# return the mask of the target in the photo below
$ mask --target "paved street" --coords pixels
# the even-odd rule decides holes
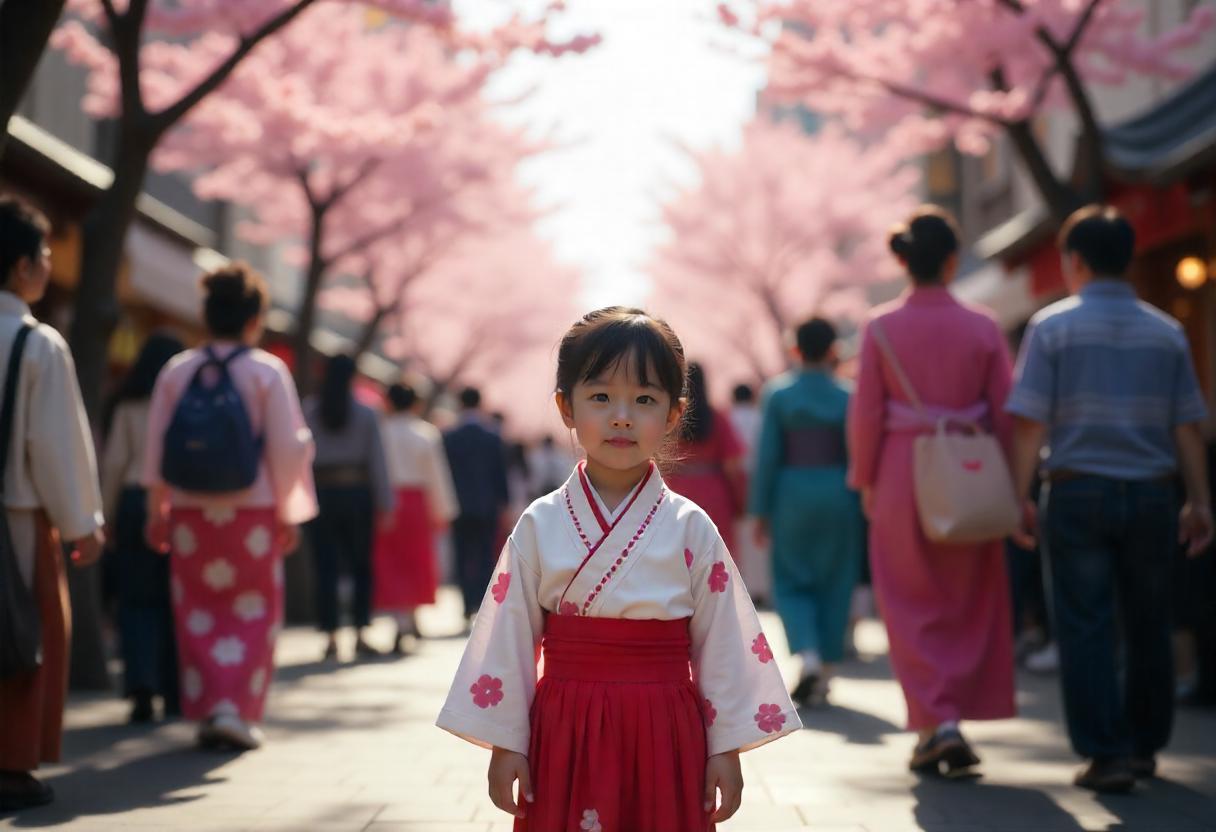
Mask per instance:
[[[65,765],[46,770],[61,799],[53,806],[0,820],[0,829],[51,828],[97,832],[120,829],[224,830],[315,830],[319,832],[498,832],[511,826],[483,795],[486,753],[445,734],[432,724],[464,644],[459,637],[428,639],[414,658],[327,666],[316,661],[322,643],[311,631],[288,630],[280,644],[280,671],[270,700],[267,748],[242,756],[194,751],[191,726],[180,722],[149,728],[125,726],[126,704],[109,697],[75,697],[70,709]],[[882,628],[872,623],[861,632],[862,660],[850,664],[834,690],[834,708],[804,714],[809,729],[744,756],[745,808],[722,830],[816,830],[820,832],[938,832],[1118,830],[1122,832],[1198,832],[1216,830],[1216,712],[1183,711],[1159,780],[1128,797],[1100,799],[1067,786],[1075,763],[1060,732],[1055,682],[1022,676],[1019,696],[1021,719],[969,728],[985,759],[986,778],[972,783],[920,781],[903,770],[911,739],[899,729],[903,706],[884,659]],[[450,594],[445,606],[424,616],[420,624],[437,634],[454,629]],[[774,651],[783,649],[776,619],[765,616]]]

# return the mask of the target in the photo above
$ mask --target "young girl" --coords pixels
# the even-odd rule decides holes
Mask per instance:
[[[746,592],[717,530],[699,507],[667,489],[653,459],[682,418],[685,364],[681,344],[669,327],[639,310],[613,307],[588,314],[565,335],[559,348],[556,401],[566,425],[576,431],[588,458],[560,489],[536,501],[522,516],[505,546],[438,725],[493,751],[488,774],[491,798],[498,807],[517,816],[516,832],[618,832],[707,830],[739,809],[742,784],[738,754],[802,727]]]

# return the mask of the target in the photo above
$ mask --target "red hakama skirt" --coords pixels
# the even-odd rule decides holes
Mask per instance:
[[[690,674],[688,620],[635,620],[548,615],[543,640],[544,667],[531,710],[530,771],[535,802],[525,805],[528,818],[515,820],[515,832],[699,832],[713,828],[704,807],[707,744],[701,699]]]
[[[377,532],[373,551],[374,607],[382,612],[405,612],[419,606],[435,603],[438,579],[433,527],[426,493],[422,488],[404,487],[396,491],[395,523],[391,530]]]

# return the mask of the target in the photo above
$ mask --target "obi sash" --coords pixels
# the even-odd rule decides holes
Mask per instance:
[[[885,429],[890,433],[926,433],[934,431],[939,423],[944,422],[948,428],[955,427],[986,426],[989,419],[989,408],[987,402],[980,402],[965,408],[958,409],[946,408],[933,405],[925,405],[923,412],[910,404],[890,400],[887,404]]]
[[[544,678],[558,680],[613,682],[650,682],[677,683],[690,681],[690,653],[689,618],[670,620],[645,619],[638,620],[548,614],[546,618],[542,644],[544,659]]]
[[[838,467],[848,464],[844,431],[837,426],[820,426],[788,429],[783,433],[784,465],[790,467]]]

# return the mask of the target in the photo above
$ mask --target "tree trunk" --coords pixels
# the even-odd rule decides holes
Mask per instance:
[[[22,98],[43,53],[50,35],[62,12],[66,0],[0,0],[0,157],[3,156],[8,135],[7,125]]]
[[[115,290],[127,232],[134,219],[137,199],[141,190],[152,144],[128,135],[121,144],[122,152],[115,164],[113,183],[94,206],[83,224],[80,275],[69,338],[84,403],[92,421],[96,424],[101,411],[102,393],[107,367],[108,342],[119,317]],[[101,633],[100,569],[91,567],[83,570],[70,570],[69,585],[74,626],[71,647],[71,688],[90,690],[108,689],[109,682]]]
[[[119,157],[115,161],[113,182],[93,207],[83,223],[80,270],[69,340],[77,366],[77,373],[85,405],[94,423],[99,416],[107,362],[108,341],[119,319],[116,284],[125,249],[126,236],[135,218],[137,202],[154,142],[140,140],[136,135],[127,135],[121,140]],[[133,129],[124,129],[124,133],[135,134]]]
[[[317,300],[328,265],[323,255],[324,226],[328,205],[313,204],[310,237],[310,259],[305,281],[304,290],[291,339],[295,359],[294,378],[300,396],[304,397],[310,394],[314,388],[314,375],[312,371],[313,355],[311,336],[316,325]]]
[[[1028,119],[1013,124],[1006,130],[1018,155],[1022,160],[1037,190],[1046,203],[1053,221],[1059,225],[1077,208],[1085,202],[1080,194],[1053,171]]]
[[[377,307],[373,316],[364,327],[353,351],[352,357],[357,359],[372,348],[379,333],[380,327],[384,320],[395,308],[391,307]]]

